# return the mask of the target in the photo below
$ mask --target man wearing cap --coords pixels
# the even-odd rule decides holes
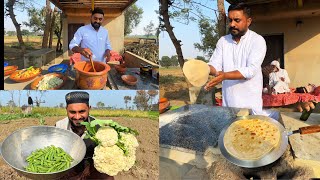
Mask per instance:
[[[290,92],[289,83],[290,83],[290,79],[286,70],[280,68],[280,64],[279,61],[275,60],[271,62],[271,66],[273,67],[273,73],[272,71],[269,75],[269,85],[272,91],[272,94],[285,93]]]
[[[84,139],[85,133],[84,133],[86,129],[85,126],[80,124],[82,122],[89,122],[95,119],[91,116],[89,114],[91,107],[89,104],[89,95],[87,92],[79,91],[75,91],[69,93],[65,96],[66,104],[67,117],[57,122],[55,126],[58,128],[65,129],[73,132],[80,136],[84,140],[87,149],[85,157],[83,161],[77,165],[75,169],[76,173],[81,173],[81,178],[94,178],[113,179],[113,177],[98,172],[94,167],[92,158],[94,153],[95,143],[89,139]]]
[[[103,27],[101,27],[104,19],[104,14],[103,10],[99,8],[95,8],[92,12],[91,19],[91,24],[86,25],[79,28],[74,35],[73,39],[70,41],[69,48],[75,53],[80,53],[82,60],[88,61],[90,56],[93,60],[103,62],[107,62],[110,60],[110,56],[111,44],[110,46],[108,31]]]

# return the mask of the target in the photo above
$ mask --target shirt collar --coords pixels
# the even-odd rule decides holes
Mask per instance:
[[[89,25],[92,30],[96,32],[99,32],[101,27],[102,26],[100,26],[98,31],[95,30],[91,23]]]
[[[238,43],[232,38],[232,34],[231,36],[232,40],[235,44],[238,44],[249,36],[249,30],[250,32],[249,27],[248,29],[244,35],[242,36],[241,37],[239,42]]]

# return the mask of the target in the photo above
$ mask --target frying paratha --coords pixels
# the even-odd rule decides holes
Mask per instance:
[[[270,122],[257,119],[247,119],[245,120],[239,120],[232,123],[226,131],[224,137],[224,145],[229,154],[233,156],[238,159],[247,160],[256,160],[261,158],[267,154],[272,150],[277,147],[280,141],[280,137],[281,135],[278,127]]]

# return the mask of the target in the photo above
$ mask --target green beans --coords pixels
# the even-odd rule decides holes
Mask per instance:
[[[30,172],[41,173],[46,173],[55,172],[67,169],[69,168],[73,159],[70,155],[65,152],[62,148],[51,145],[46,147],[42,149],[38,149],[32,152],[26,159],[27,163],[28,161],[28,166],[25,167],[26,171]]]

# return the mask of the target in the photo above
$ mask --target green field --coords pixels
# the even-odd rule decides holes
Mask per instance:
[[[66,110],[63,108],[59,108],[39,107],[34,107],[31,114],[25,115],[22,113],[20,108],[13,108],[13,112],[11,112],[9,107],[1,107],[0,121],[3,120],[9,120],[25,118],[38,118],[42,117],[59,116],[66,116]],[[147,111],[127,110],[112,110],[92,109],[89,114],[95,117],[122,117],[143,118],[148,118],[154,120],[158,120],[159,112],[157,111]]]

